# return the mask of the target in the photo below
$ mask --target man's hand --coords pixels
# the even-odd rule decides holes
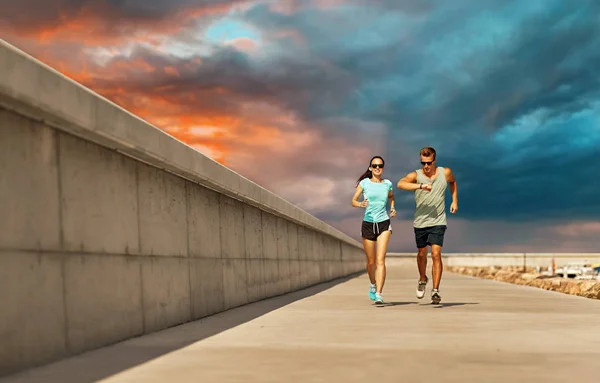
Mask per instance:
[[[451,206],[450,207],[450,212],[453,214],[457,212],[458,208],[458,203],[456,202],[452,202]]]
[[[429,191],[433,190],[432,189],[432,184],[422,184],[422,190]]]
[[[361,209],[362,208],[366,208],[368,205],[368,199],[365,198],[360,204]]]
[[[396,216],[396,210],[393,208],[391,208],[391,210],[390,217],[392,218]]]

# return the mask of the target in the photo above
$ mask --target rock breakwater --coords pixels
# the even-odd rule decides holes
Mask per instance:
[[[592,299],[600,299],[600,281],[594,280],[584,280],[570,279],[540,274],[535,273],[535,269],[529,268],[525,270],[521,267],[476,267],[454,266],[449,266],[444,268],[450,272],[482,278],[489,279],[516,284],[530,286],[563,293],[567,294],[580,296]]]

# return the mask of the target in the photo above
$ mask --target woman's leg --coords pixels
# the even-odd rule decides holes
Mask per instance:
[[[377,288],[377,293],[380,294],[384,286],[386,277],[386,273],[385,258],[389,241],[391,234],[391,230],[387,230],[380,234],[377,240],[376,249],[376,270],[375,277]]]
[[[367,261],[367,271],[371,284],[375,284],[376,282],[375,274],[376,260],[376,242],[362,238],[365,253]]]

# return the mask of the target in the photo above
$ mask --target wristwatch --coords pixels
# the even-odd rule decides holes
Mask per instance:
[[[422,189],[422,185],[424,184],[420,183],[420,185],[419,189]]]

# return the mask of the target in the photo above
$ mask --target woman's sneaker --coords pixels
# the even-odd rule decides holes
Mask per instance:
[[[373,300],[373,302],[376,298],[376,285],[372,284],[370,285],[369,296],[370,300]]]
[[[384,302],[381,296],[381,295],[376,293],[375,296],[376,296],[375,300],[375,304],[383,304]]]
[[[427,283],[428,283],[428,280],[427,275],[425,281],[418,281],[417,292],[416,290],[416,295],[418,299],[422,299],[424,297]]]
[[[431,295],[431,303],[434,304],[439,304],[441,301],[441,295],[440,295],[438,290],[437,289],[433,289]]]

